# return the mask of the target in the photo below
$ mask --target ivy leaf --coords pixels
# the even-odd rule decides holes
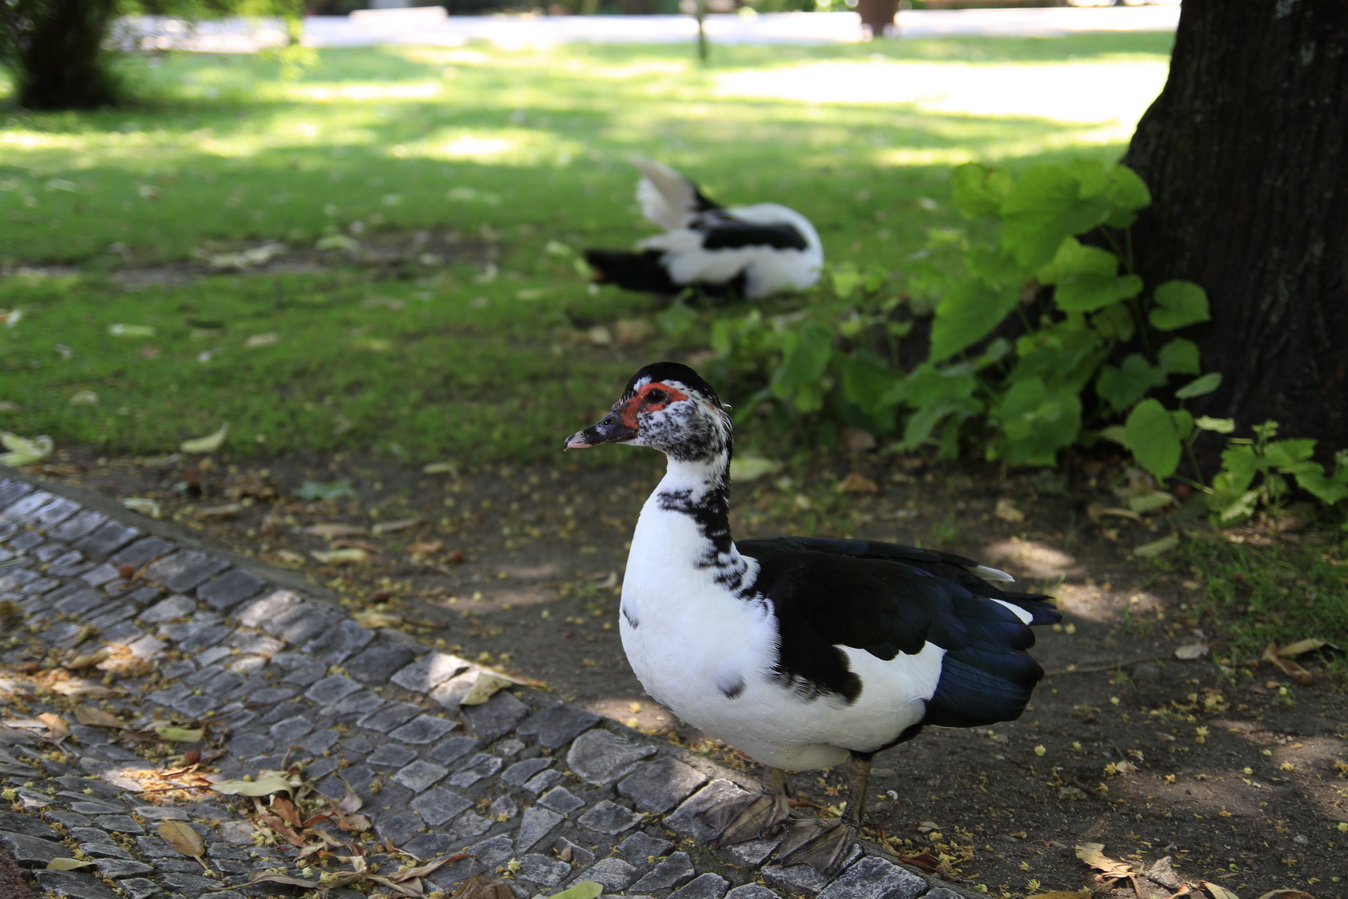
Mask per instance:
[[[1203,375],[1180,388],[1175,391],[1175,397],[1182,399],[1187,399],[1205,395],[1217,389],[1221,382],[1221,374],[1216,372]]]
[[[939,362],[977,342],[991,332],[1015,306],[1019,298],[1019,291],[1013,288],[995,289],[980,281],[965,281],[958,285],[943,298],[936,308],[931,332],[930,361]]]
[[[1089,231],[1104,222],[1110,211],[1109,198],[1099,193],[1103,185],[1103,172],[1098,170],[1099,184],[1086,167],[1078,165],[1073,167],[1055,166],[1040,166],[1029,169],[1020,178],[1007,196],[1001,210],[1004,223],[1004,242],[1020,263],[1028,267],[1037,268],[1052,260],[1065,240],[1071,236]]]
[[[1121,411],[1130,407],[1144,396],[1148,391],[1165,383],[1168,375],[1159,367],[1153,366],[1140,354],[1134,353],[1124,358],[1119,366],[1103,365],[1096,382],[1096,393],[1114,409]]]
[[[1115,208],[1107,220],[1108,225],[1115,228],[1126,228],[1135,220],[1137,211],[1150,205],[1152,200],[1151,194],[1144,181],[1129,167],[1120,164],[1114,166],[1110,172],[1110,182],[1107,192]]]
[[[1158,355],[1158,361],[1161,367],[1169,374],[1185,374],[1198,375],[1200,371],[1200,353],[1198,347],[1193,341],[1183,338],[1174,338],[1161,348]]]
[[[1034,377],[1014,382],[994,411],[1006,438],[1005,457],[1010,462],[1025,464],[1053,464],[1058,450],[1074,443],[1080,430],[1081,404],[1079,394],[1058,384],[1054,391],[1040,378]]]
[[[1177,470],[1181,452],[1181,436],[1173,415],[1154,399],[1146,399],[1137,404],[1130,413],[1125,424],[1125,445],[1144,469],[1159,479],[1168,478]]]
[[[1010,174],[1000,170],[990,169],[975,163],[967,163],[954,169],[952,176],[952,197],[956,207],[966,218],[973,219],[997,216],[1004,200],[1012,185]]]
[[[775,396],[793,403],[800,413],[814,412],[821,408],[823,394],[819,383],[827,369],[832,352],[832,333],[827,329],[816,325],[798,333],[781,364],[774,373],[771,386]]]
[[[1210,320],[1208,299],[1204,289],[1190,281],[1172,280],[1159,285],[1154,292],[1155,307],[1149,313],[1149,322],[1158,330],[1169,331]]]

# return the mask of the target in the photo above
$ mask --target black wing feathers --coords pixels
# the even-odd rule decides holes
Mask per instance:
[[[767,224],[749,222],[736,218],[722,210],[717,209],[697,217],[690,227],[704,234],[703,245],[705,250],[732,249],[756,246],[765,246],[775,249],[805,250],[809,246],[805,236],[793,226],[787,223]]]
[[[915,654],[930,642],[946,650],[940,680],[928,703],[924,724],[968,726],[1015,719],[1022,711],[1043,670],[1025,651],[1034,643],[1033,631],[1011,609],[991,600],[995,598],[1028,611],[1034,625],[1056,621],[1061,616],[1042,595],[1004,591],[971,573],[975,563],[956,555],[886,543],[794,537],[739,541],[738,548],[761,564],[755,590],[772,597],[781,623],[781,668],[798,679],[809,680],[850,700],[847,661],[837,646],[857,648],[889,661],[900,653]]]

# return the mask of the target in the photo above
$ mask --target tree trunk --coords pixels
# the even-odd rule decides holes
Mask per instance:
[[[117,8],[117,0],[21,0],[11,6],[12,14],[2,25],[13,32],[7,36],[12,48],[18,103],[23,107],[36,110],[85,109],[114,104],[119,98],[119,86],[111,67],[111,56],[104,46]]]
[[[1207,289],[1213,319],[1190,335],[1201,347],[1204,370],[1223,374],[1220,390],[1189,405],[1196,412],[1236,419],[1240,435],[1267,419],[1281,423],[1280,435],[1317,438],[1323,451],[1348,447],[1348,3],[1343,0],[1184,0],[1165,89],[1140,122],[1123,162],[1135,169],[1152,190],[1153,202],[1132,229],[1137,270],[1149,284],[1186,277]]]

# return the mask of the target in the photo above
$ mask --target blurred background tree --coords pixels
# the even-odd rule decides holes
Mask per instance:
[[[126,84],[118,75],[116,62],[121,50],[113,40],[114,24],[125,15],[165,15],[194,20],[232,16],[266,16],[283,18],[292,42],[298,43],[304,0],[0,0],[0,62],[12,70],[15,78],[17,103],[31,110],[87,109],[122,104],[130,99]]]

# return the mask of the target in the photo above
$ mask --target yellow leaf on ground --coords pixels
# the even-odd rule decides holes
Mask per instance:
[[[459,704],[471,706],[483,704],[497,692],[513,683],[509,680],[483,671],[478,676]]]
[[[1119,878],[1131,876],[1139,872],[1131,864],[1110,858],[1103,853],[1104,844],[1095,843],[1080,843],[1075,848],[1075,855],[1088,865],[1101,871],[1106,877]]]
[[[78,723],[89,726],[118,729],[122,729],[128,726],[114,715],[100,708],[84,705],[75,707],[75,717]]]
[[[369,554],[367,550],[353,547],[326,551],[315,550],[310,552],[310,555],[321,563],[335,565],[355,564],[367,561]]]
[[[995,516],[1002,520],[1013,523],[1018,523],[1025,520],[1025,513],[1018,508],[1009,498],[1000,498],[997,502],[994,511]]]
[[[159,835],[177,852],[185,856],[201,859],[205,852],[205,845],[201,836],[187,822],[172,820],[161,822],[158,828]]]
[[[1213,899],[1240,899],[1237,895],[1224,887],[1208,881],[1202,881],[1203,888],[1207,890]]]
[[[206,454],[216,451],[221,447],[229,431],[229,426],[227,422],[213,433],[205,436],[186,440],[180,444],[180,450],[185,453]]]
[[[47,712],[37,716],[39,720],[48,728],[50,740],[58,744],[70,736],[70,727],[63,717],[55,713]]]
[[[250,781],[240,780],[227,780],[214,783],[209,787],[215,792],[227,795],[243,795],[253,797],[259,797],[281,792],[288,793],[293,792],[294,786],[288,778],[279,772],[269,771]]]
[[[81,869],[95,864],[93,861],[76,859],[67,857],[57,857],[50,860],[45,867],[49,870],[60,870],[64,871]]]

